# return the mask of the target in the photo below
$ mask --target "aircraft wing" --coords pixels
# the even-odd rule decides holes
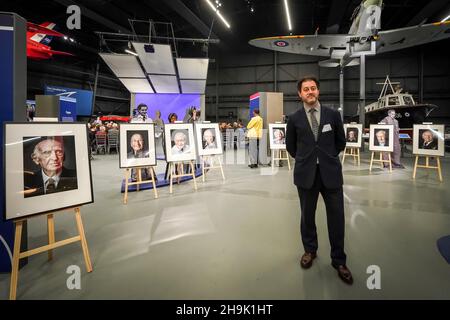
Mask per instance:
[[[443,22],[440,22],[414,26],[378,32],[377,48],[376,53],[381,53],[393,51],[415,46],[431,42],[442,40],[450,37],[450,21]]]
[[[283,52],[288,53],[308,55],[328,57],[331,57],[333,52],[342,52],[346,51],[347,43],[353,35],[343,34],[335,34],[333,35],[304,35],[282,36],[262,38],[253,39],[249,41],[249,44],[261,48]]]
[[[36,24],[30,23],[32,22],[27,22],[27,31],[29,32],[33,32],[41,34],[44,34],[49,36],[64,37],[64,34],[61,33],[47,28]]]
[[[75,55],[67,52],[60,51],[51,50],[47,51],[45,51],[54,55],[60,55],[69,56],[73,56]]]

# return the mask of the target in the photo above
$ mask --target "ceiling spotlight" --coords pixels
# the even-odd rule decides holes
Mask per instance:
[[[254,12],[254,8],[252,6],[250,10],[252,12]]]
[[[288,30],[290,31],[292,30],[292,26],[291,24],[289,8],[287,0],[284,0],[284,2],[286,14],[288,25]]]
[[[221,14],[217,8],[213,5],[213,3],[208,0],[205,0],[207,3],[211,8],[218,16],[227,27],[227,28],[231,28],[231,26],[229,24]],[[219,6],[221,6],[221,3],[219,3]]]
[[[68,40],[68,37],[66,36],[62,37],[65,39],[63,40]]]
[[[74,42],[76,41],[72,38],[70,38],[68,39],[72,42]]]

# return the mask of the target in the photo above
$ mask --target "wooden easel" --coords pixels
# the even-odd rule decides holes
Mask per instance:
[[[358,166],[360,166],[360,148],[358,147],[345,147],[342,159],[342,164],[344,164],[345,158],[347,156],[353,156],[354,163],[356,166],[356,161],[358,162]],[[350,152],[347,152],[348,151]]]
[[[136,185],[137,187],[137,191],[139,191],[139,185],[146,183],[152,182],[153,186],[154,194],[154,199],[158,198],[157,188],[156,187],[155,176],[153,166],[148,167],[143,167],[133,168],[137,170],[137,181],[135,182],[129,182],[130,175],[131,171],[131,168],[127,168],[125,171],[125,190],[123,203],[127,205],[128,197],[128,190],[129,186]],[[142,170],[148,168],[151,174],[151,180],[142,180]]]
[[[192,177],[194,184],[194,189],[197,190],[197,187],[195,175],[195,171],[194,164],[192,160],[190,160],[189,162],[188,160],[191,169],[191,173],[184,173],[184,162],[182,161],[173,162],[169,162],[169,166],[170,186],[169,193],[172,194],[173,184],[173,179],[177,177],[177,183],[179,183],[181,177]],[[177,168],[178,170],[178,175],[177,172]]]
[[[272,168],[272,173],[274,170],[274,164],[276,160],[280,161],[285,160],[287,161],[289,172],[291,169],[289,155],[286,149],[271,149],[272,159],[271,158]],[[285,157],[283,157],[283,152],[285,153]]]
[[[205,182],[205,175],[206,171],[205,170],[215,169],[219,169],[220,168],[223,180],[225,180],[222,164],[220,160],[220,155],[204,155],[206,156],[201,156],[202,170],[202,181]],[[205,169],[205,162],[210,161],[208,166]],[[217,164],[219,165],[215,165],[215,162],[219,163]]]
[[[380,151],[373,151],[371,157],[369,172],[371,172],[373,163],[375,162],[379,162],[382,168],[384,167],[384,163],[389,163],[389,169],[390,173],[392,173],[392,169],[391,156],[390,152],[388,152],[388,160],[384,160],[383,157],[382,158],[384,152]],[[378,152],[380,156],[379,155],[379,160],[375,159],[374,158],[376,152]]]
[[[438,174],[440,182],[442,182],[443,181],[441,167],[440,160],[440,156],[422,156],[416,155],[414,168],[413,173],[413,179],[415,179],[416,175],[417,168],[434,169],[438,170]],[[429,163],[429,158],[431,157],[435,157],[437,165],[435,166],[430,166]],[[425,165],[420,165],[418,164],[419,158],[420,157],[425,157]]]
[[[76,242],[80,241],[81,243],[83,253],[87,271],[89,274],[93,270],[91,262],[87,243],[80,213],[80,207],[75,207],[68,210],[74,209],[76,222],[78,231],[78,235],[74,237],[58,241],[55,241],[54,216],[53,213],[47,214],[48,245],[40,247],[24,252],[20,252],[21,239],[22,233],[23,222],[27,220],[28,218],[19,219],[14,221],[15,225],[15,232],[14,247],[12,268],[9,299],[15,301],[16,297],[19,268],[19,260],[43,252],[48,251],[48,259],[49,261],[53,259],[53,249]]]

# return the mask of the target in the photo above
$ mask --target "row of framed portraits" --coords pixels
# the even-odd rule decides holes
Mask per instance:
[[[223,153],[222,144],[222,136],[217,123],[212,123],[194,124],[176,123],[174,124],[166,124],[164,127],[164,135],[163,146],[167,162],[171,162],[195,160],[197,156],[219,155]],[[131,123],[120,125],[120,147],[119,158],[120,168],[127,168],[147,166],[156,166],[156,151],[154,133],[154,124],[147,124]]]
[[[413,147],[413,154],[417,155],[440,156],[444,156],[445,151],[444,134],[444,125],[421,124],[423,125],[413,125],[413,135],[412,139]],[[377,124],[375,125],[370,125],[369,138],[369,151],[393,152],[394,146],[394,126],[385,124]],[[362,124],[345,124],[344,126],[346,137],[346,147],[355,147],[360,148],[362,144]]]

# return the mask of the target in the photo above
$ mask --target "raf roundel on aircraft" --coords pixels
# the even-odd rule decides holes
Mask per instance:
[[[285,41],[279,40],[277,41],[275,41],[274,44],[279,47],[285,47],[289,45],[289,43]]]

